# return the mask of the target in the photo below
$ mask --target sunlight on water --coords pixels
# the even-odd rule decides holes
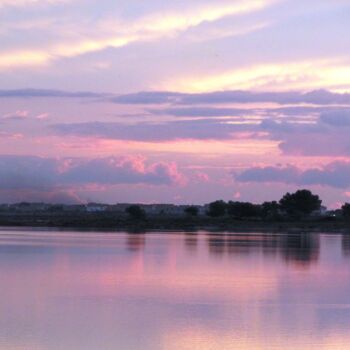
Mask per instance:
[[[350,236],[338,234],[270,234],[178,233],[155,233],[151,234],[2,230],[0,234],[0,350],[113,350],[117,349],[128,350],[222,350],[283,349],[287,350],[312,349],[350,350]]]

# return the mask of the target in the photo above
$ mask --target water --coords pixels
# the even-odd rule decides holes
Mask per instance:
[[[253,234],[167,233],[144,234],[1,230],[0,235],[0,350],[188,350],[319,349],[350,350],[350,236],[338,234]]]

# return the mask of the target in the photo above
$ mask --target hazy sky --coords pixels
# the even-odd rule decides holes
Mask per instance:
[[[280,198],[283,193],[303,187],[309,188],[321,195],[327,205],[334,207],[350,199],[350,3],[346,0],[217,0],[213,1],[195,0],[0,0],[0,202],[31,201],[68,202],[100,201],[105,202],[147,202],[205,203],[218,198],[258,202]]]

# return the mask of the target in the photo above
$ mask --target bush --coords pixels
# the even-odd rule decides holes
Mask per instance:
[[[279,212],[280,206],[276,201],[272,201],[270,202],[264,202],[261,206],[261,213],[262,217],[267,218],[275,218],[279,216]]]
[[[226,213],[227,204],[223,201],[222,200],[218,200],[209,204],[209,209],[207,213],[207,215],[213,217],[217,217],[224,216]]]
[[[142,220],[140,219],[145,219],[146,215],[144,210],[138,205],[132,205],[128,207],[127,207],[125,211],[133,219]]]
[[[261,215],[261,206],[259,205],[254,204],[246,202],[236,202],[230,201],[227,205],[227,212],[228,214],[236,217],[241,218],[257,217]]]
[[[188,207],[184,210],[187,215],[192,216],[197,216],[199,211],[198,207],[194,206],[190,206]]]
[[[349,203],[345,203],[342,207],[341,209],[342,213],[342,216],[348,218],[350,218],[350,205]]]

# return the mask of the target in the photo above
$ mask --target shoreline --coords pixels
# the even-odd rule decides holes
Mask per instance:
[[[279,232],[283,231],[310,232],[350,232],[350,221],[338,218],[330,220],[318,218],[299,220],[240,220],[227,217],[216,218],[206,217],[155,217],[144,220],[133,220],[129,218],[103,215],[81,215],[59,216],[51,215],[47,216],[30,214],[32,215],[0,215],[0,228],[9,228],[13,227],[26,228],[66,229],[95,230],[123,231],[132,232],[165,231],[183,231],[194,232],[198,231],[221,232]]]

